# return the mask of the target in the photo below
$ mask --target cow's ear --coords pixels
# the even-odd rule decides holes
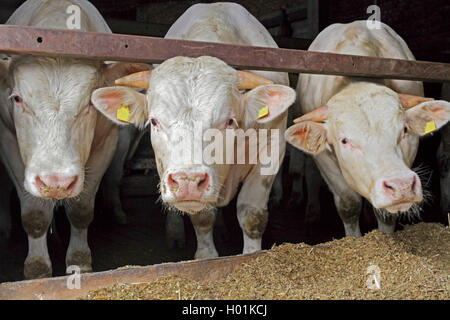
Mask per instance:
[[[296,93],[292,88],[282,85],[262,85],[244,94],[243,99],[244,115],[246,124],[257,122],[263,124],[271,121],[286,111],[295,101]]]
[[[150,70],[151,66],[146,64],[117,62],[115,63],[104,64],[103,76],[104,80],[103,86],[109,86],[114,85],[115,80],[127,75],[143,71]]]
[[[431,101],[423,102],[410,109],[405,112],[408,126],[411,131],[421,136],[425,135],[439,129],[447,123],[450,119],[450,103],[446,101],[442,100],[433,100]]]
[[[285,138],[287,142],[288,142],[297,148],[309,154],[316,155],[323,151],[326,147],[327,143],[327,132],[326,125],[324,124],[311,121],[304,121],[293,125],[286,130],[285,134]]]
[[[91,96],[91,100],[96,109],[100,111],[101,113],[114,122],[121,125],[133,124],[140,128],[144,127],[147,120],[145,115],[146,99],[145,95],[127,87],[108,87],[95,90]]]

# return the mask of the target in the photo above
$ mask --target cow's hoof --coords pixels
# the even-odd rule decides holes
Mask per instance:
[[[24,265],[24,277],[26,280],[30,279],[47,278],[52,276],[52,269],[51,262],[42,257],[36,256],[35,257],[27,258]]]
[[[214,249],[208,248],[204,248],[206,249],[201,249],[196,251],[195,255],[195,259],[197,260],[202,259],[207,259],[214,258],[218,257],[218,252]]]
[[[75,251],[69,255],[68,256],[66,260],[66,265],[67,267],[72,266],[76,266],[80,268],[80,273],[91,272],[92,270],[92,260],[90,251],[84,250],[77,250],[79,251]]]

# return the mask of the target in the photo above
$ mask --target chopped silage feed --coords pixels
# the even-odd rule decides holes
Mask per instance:
[[[91,292],[83,299],[180,299],[184,300],[199,299],[387,299],[450,299],[450,228],[434,223],[420,223],[415,225],[408,226],[392,235],[387,235],[377,231],[373,231],[360,238],[347,237],[329,242],[315,247],[303,243],[275,246],[265,254],[256,258],[222,280],[206,282],[200,282],[173,275],[168,275],[149,283],[133,284],[118,284]]]

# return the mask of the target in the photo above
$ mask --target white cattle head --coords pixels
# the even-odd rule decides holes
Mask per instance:
[[[375,208],[384,209],[391,213],[404,212],[409,210],[413,204],[423,201],[421,182],[417,174],[410,169],[416,155],[419,137],[438,129],[447,123],[450,118],[450,103],[445,101],[432,101],[426,98],[398,94],[384,86],[371,83],[360,82],[349,86],[331,98],[326,105],[295,120],[296,124],[287,129],[285,136],[287,141],[304,152],[316,155],[327,149],[334,152],[345,180],[351,188],[370,201]]]
[[[22,159],[25,166],[25,175],[24,188],[35,197],[58,199],[75,197],[83,190],[85,174],[85,166],[89,156],[96,126],[97,113],[90,102],[92,91],[119,76],[134,71],[149,69],[140,65],[124,64],[107,64],[76,59],[22,56],[12,58],[8,66],[11,86],[10,95],[14,105],[13,115],[15,128]]]
[[[259,76],[249,73],[235,70],[219,59],[211,57],[188,58],[184,57],[175,57],[164,62],[151,72],[139,73],[119,80],[115,83],[149,89],[145,95],[127,87],[112,87],[99,89],[94,92],[92,99],[94,106],[113,121],[122,125],[126,123],[117,119],[118,112],[125,107],[129,113],[125,121],[142,127],[148,122],[151,126],[151,139],[155,154],[158,171],[161,180],[160,189],[163,201],[185,212],[195,213],[215,204],[226,181],[231,164],[208,163],[204,161],[200,163],[193,161],[193,153],[203,150],[202,139],[198,145],[194,136],[202,136],[206,129],[214,129],[224,133],[226,129],[253,128],[271,121],[284,113],[295,100],[295,91],[287,86],[277,85]],[[267,105],[270,114],[262,119],[258,119],[258,111]]]

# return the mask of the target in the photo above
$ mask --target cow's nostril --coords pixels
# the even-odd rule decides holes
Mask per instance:
[[[38,189],[45,188],[46,186],[46,185],[38,175],[36,178],[36,185]]]
[[[169,188],[173,189],[174,188],[178,187],[178,182],[173,178],[172,174],[169,174],[168,177],[168,182]]]
[[[75,189],[75,187],[78,181],[78,176],[75,176],[73,179],[73,180],[68,186],[66,189],[66,190],[71,191],[74,189]]]
[[[383,186],[386,190],[387,189],[394,191],[394,190],[393,186],[392,186],[385,181],[383,182]]]
[[[208,174],[204,174],[203,178],[200,178],[198,184],[198,186],[197,184],[199,190],[203,190],[207,188],[209,184],[209,176]]]
[[[411,190],[414,192],[416,185],[416,176],[414,176],[413,178],[412,187],[411,185]]]
[[[77,187],[79,180],[79,176],[77,175],[70,177],[61,176],[57,175],[48,175],[44,176],[36,176],[35,181],[36,186],[40,193],[46,196],[58,198],[65,197],[72,195]]]

